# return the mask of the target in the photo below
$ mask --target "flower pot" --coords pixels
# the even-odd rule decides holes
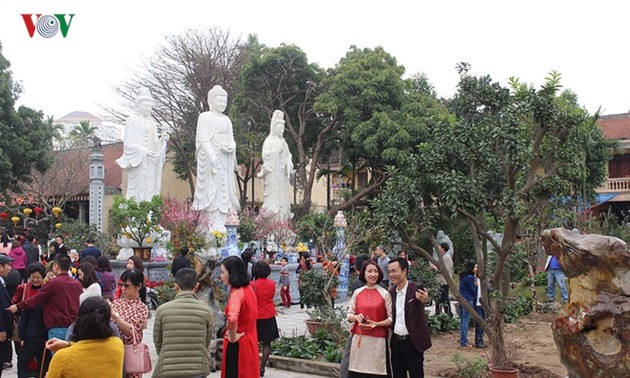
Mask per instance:
[[[501,369],[490,367],[491,375],[492,378],[516,378],[518,373],[518,369],[511,368]]]
[[[332,326],[329,322],[324,322],[316,320],[315,320],[308,319],[304,321],[306,325],[307,331],[308,331],[310,335],[314,335],[321,329],[325,329],[330,332],[331,332]]]
[[[151,257],[151,253],[152,247],[133,247],[134,255],[141,257],[144,261],[149,261]]]

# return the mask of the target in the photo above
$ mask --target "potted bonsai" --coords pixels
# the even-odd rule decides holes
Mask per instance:
[[[334,289],[337,284],[337,277],[333,274],[327,271],[320,271],[312,269],[301,274],[300,280],[300,284],[302,296],[301,301],[307,307],[310,318],[305,321],[309,333],[313,335],[321,328],[327,328],[334,327],[334,323],[339,322],[341,316],[337,310],[332,307]]]
[[[149,201],[137,201],[133,198],[128,199],[121,196],[116,196],[112,207],[110,211],[110,221],[115,228],[119,246],[133,249],[134,254],[138,255],[145,260],[149,260],[151,256],[151,249],[154,245],[157,238],[161,237],[164,230],[160,225],[161,217],[162,199],[160,195],[156,195]]]

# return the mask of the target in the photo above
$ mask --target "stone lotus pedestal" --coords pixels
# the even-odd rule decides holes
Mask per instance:
[[[568,280],[569,292],[569,300],[557,319],[552,324],[554,340],[559,350],[561,361],[566,368],[570,377],[583,378],[630,377],[630,297],[630,254],[624,241],[613,237],[598,235],[581,235],[565,229],[558,228],[544,231],[541,237],[547,254],[556,256]]]

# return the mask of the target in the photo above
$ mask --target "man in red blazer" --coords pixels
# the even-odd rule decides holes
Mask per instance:
[[[429,329],[425,314],[425,305],[429,303],[428,292],[407,279],[409,269],[408,260],[398,257],[391,260],[388,265],[388,274],[392,285],[389,290],[392,297],[393,334],[390,341],[391,359],[391,365],[393,378],[406,378],[408,372],[410,378],[424,378],[423,366],[424,358],[423,353],[431,347],[431,343]]]

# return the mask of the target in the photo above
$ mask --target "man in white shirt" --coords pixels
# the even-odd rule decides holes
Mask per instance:
[[[403,258],[398,257],[389,261],[388,268],[388,273],[392,286],[389,291],[392,296],[393,306],[392,310],[393,322],[392,326],[393,332],[390,343],[392,378],[407,378],[407,372],[410,378],[424,378],[423,364],[424,358],[423,353],[431,347],[430,333],[425,314],[425,305],[429,303],[428,292],[422,287],[406,279],[409,269],[408,262]]]

